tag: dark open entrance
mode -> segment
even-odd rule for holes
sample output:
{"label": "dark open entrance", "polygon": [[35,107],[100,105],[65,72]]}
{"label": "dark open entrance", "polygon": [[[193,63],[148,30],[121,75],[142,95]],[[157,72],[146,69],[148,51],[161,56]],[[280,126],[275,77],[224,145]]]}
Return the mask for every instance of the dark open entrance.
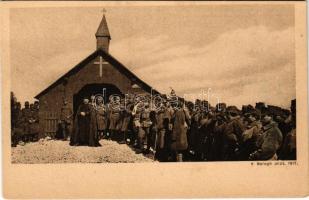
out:
{"label": "dark open entrance", "polygon": [[96,84],[88,84],[83,87],[78,93],[74,94],[73,99],[73,105],[74,117],[75,115],[79,105],[83,102],[83,98],[86,97],[87,97],[89,100],[92,95],[99,95],[103,96],[104,100],[105,103],[109,102],[109,99],[110,95],[122,95],[121,91],[115,85],[109,84],[98,84],[94,83]]}

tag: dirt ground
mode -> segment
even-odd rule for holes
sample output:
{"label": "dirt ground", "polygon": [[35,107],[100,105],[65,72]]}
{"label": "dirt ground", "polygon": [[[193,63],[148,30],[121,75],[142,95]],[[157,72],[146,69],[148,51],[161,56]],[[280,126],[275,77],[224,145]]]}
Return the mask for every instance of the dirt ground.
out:
{"label": "dirt ground", "polygon": [[39,142],[27,143],[23,145],[17,145],[17,147],[12,147],[12,163],[21,163],[25,164],[36,163],[133,163],[150,162],[154,162],[153,159],[145,157],[143,154],[136,154],[128,145],[122,144],[118,144],[117,142],[105,140],[100,140],[101,147],[73,146],[69,146],[69,141],[49,140],[40,140]]}

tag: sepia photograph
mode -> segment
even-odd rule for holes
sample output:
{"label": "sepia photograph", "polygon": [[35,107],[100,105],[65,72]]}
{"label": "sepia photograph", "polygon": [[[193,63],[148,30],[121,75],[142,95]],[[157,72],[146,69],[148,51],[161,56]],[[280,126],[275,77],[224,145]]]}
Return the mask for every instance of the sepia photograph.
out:
{"label": "sepia photograph", "polygon": [[14,9],[10,12],[11,30],[12,88],[11,99],[12,149],[12,163],[109,162],[169,162],[275,160],[296,160],[296,106],[294,34],[294,5],[258,6],[232,6],[180,6],[135,8],[66,8]]}
{"label": "sepia photograph", "polygon": [[[7,183],[8,187],[33,173],[32,184],[38,184],[37,180],[47,181],[53,179],[55,184],[76,185],[79,177],[87,183],[99,184],[97,174],[105,181],[114,180],[100,192],[94,188],[93,198],[101,198],[95,194],[106,194],[109,198],[122,197],[137,197],[124,194],[156,194],[154,190],[148,193],[150,189],[136,187],[137,191],[115,188],[106,193],[107,188],[120,183],[121,188],[126,188],[123,178],[133,181],[137,175],[136,184],[140,185],[146,177],[162,181],[165,185],[179,179],[183,185],[177,189],[187,193],[182,198],[195,194],[199,197],[207,191],[191,193],[182,181],[194,182],[195,191],[206,186],[202,174],[214,173],[211,184],[220,184],[215,179],[227,178],[232,174],[245,182],[246,176],[240,176],[243,172],[233,173],[236,168],[244,165],[252,170],[249,176],[259,176],[268,167],[265,177],[271,177],[278,182],[280,175],[271,174],[272,170],[282,173],[287,168],[302,173],[297,168],[308,169],[308,159],[303,159],[308,153],[308,130],[299,121],[305,122],[307,118],[307,105],[303,106],[307,96],[307,72],[303,65],[306,61],[305,48],[298,40],[305,41],[306,35],[301,28],[305,27],[304,18],[297,18],[305,4],[289,2],[268,3],[152,2],[114,2],[64,3],[16,5],[7,8],[5,23],[8,47],[6,52],[8,65],[3,76],[7,81],[6,92],[8,119],[4,135],[7,157],[7,169],[13,178]],[[63,194],[75,194],[67,197],[87,198],[85,190],[77,190],[66,193],[63,188],[49,197],[59,197]],[[47,197],[41,196],[20,194],[9,192],[15,197],[34,198]],[[214,185],[209,194],[223,194]],[[79,167],[83,172],[77,176],[71,174]],[[26,170],[18,177],[14,170]],[[246,191],[253,191],[258,193],[260,189],[252,188]],[[167,169],[176,171],[166,176]],[[303,191],[305,185],[294,186]],[[177,194],[166,190],[161,194]],[[86,179],[83,173],[92,173]],[[240,194],[234,193],[228,188],[225,193]],[[64,171],[52,174],[54,170]],[[143,178],[140,170],[144,167]],[[229,166],[237,167],[229,171]],[[293,193],[293,189],[284,191]]]}

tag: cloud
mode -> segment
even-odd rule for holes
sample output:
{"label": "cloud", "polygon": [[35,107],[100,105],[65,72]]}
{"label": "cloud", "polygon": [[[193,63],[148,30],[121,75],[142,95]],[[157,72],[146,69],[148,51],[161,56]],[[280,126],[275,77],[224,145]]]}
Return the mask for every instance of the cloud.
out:
{"label": "cloud", "polygon": [[[263,26],[252,26],[245,29],[236,29],[219,35],[216,40],[208,44],[197,47],[186,45],[182,45],[165,36],[158,36],[154,38],[128,38],[115,44],[112,53],[124,63],[128,65],[132,71],[155,88],[163,92],[168,92],[170,86],[174,88],[180,94],[197,92],[203,89],[211,88],[221,100],[231,104],[241,105],[260,101],[283,106],[288,106],[291,99],[295,97],[295,79],[294,30],[292,27],[282,30],[270,30]],[[122,46],[129,46],[128,50],[124,53],[118,49]]]}
{"label": "cloud", "polygon": [[64,74],[86,57],[91,53],[90,51],[80,50],[81,51],[67,52],[64,54],[59,54],[52,56],[46,57],[43,61],[37,57],[31,56],[28,54],[18,54],[23,62],[21,63],[14,61],[11,73],[14,90],[13,90],[17,97],[19,101],[32,101],[33,97],[46,88]]}
{"label": "cloud", "polygon": [[[194,13],[186,14],[186,19],[191,25],[184,27],[178,16],[165,15],[166,23],[158,23],[155,30],[152,26],[145,27],[145,19],[135,22],[134,26],[122,22],[123,12],[116,18],[110,17],[110,26],[113,38],[110,48],[110,53],[145,81],[161,92],[169,92],[169,87],[173,87],[181,96],[185,93],[198,93],[203,89],[212,88],[212,92],[222,100],[228,103],[238,105],[263,101],[269,103],[287,106],[290,99],[295,97],[295,82],[294,45],[293,14],[283,12],[278,19],[274,20],[278,14],[265,17],[271,19],[267,21],[260,17],[253,19],[251,15],[244,19],[243,15],[234,15],[226,17],[226,10],[219,15],[217,9],[215,17],[201,15],[208,12],[201,10],[198,19]],[[91,17],[80,19],[80,13],[75,11],[65,17],[54,18],[55,14],[49,15],[38,10],[36,14],[28,13],[30,19],[24,16],[26,12],[22,10],[19,15],[12,18],[11,40],[12,52],[12,89],[22,101],[31,99],[39,92],[94,51],[95,43],[93,35],[97,26],[97,21],[88,20],[98,16],[95,14]],[[33,18],[43,18],[40,22]],[[59,16],[63,16],[63,11],[60,11]],[[24,34],[20,35],[21,27]],[[273,9],[266,13],[273,13]],[[42,23],[46,24],[42,30]],[[90,34],[84,30],[89,30]]]}

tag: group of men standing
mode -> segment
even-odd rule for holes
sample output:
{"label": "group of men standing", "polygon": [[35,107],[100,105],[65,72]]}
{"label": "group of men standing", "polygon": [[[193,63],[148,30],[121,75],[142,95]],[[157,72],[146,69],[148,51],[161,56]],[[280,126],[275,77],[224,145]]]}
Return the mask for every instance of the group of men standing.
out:
{"label": "group of men standing", "polygon": [[[100,139],[115,140],[120,144],[130,145],[138,153],[148,154],[153,152],[155,160],[164,161],[229,161],[252,160],[296,160],[296,100],[291,100],[291,108],[288,114],[278,114],[270,112],[266,107],[262,109],[257,106],[243,106],[241,111],[235,106],[227,106],[221,103],[212,108],[206,101],[198,100],[194,103],[185,101],[179,98],[173,99],[176,95],[173,90],[170,96],[161,95],[157,103],[149,95],[124,97],[118,96],[111,97],[108,103],[105,103],[102,96],[97,97],[93,96],[84,98],[82,103],[78,108],[74,116],[71,106],[64,100],[55,138],[66,140],[70,137],[70,145],[75,146],[83,145],[96,147],[101,146]],[[25,107],[21,109],[20,103],[16,102],[12,108],[12,142],[15,146],[19,140],[28,141],[36,139],[39,133],[38,116],[39,106],[38,102],[31,104],[25,101]]]}
{"label": "group of men standing", "polygon": [[11,136],[12,146],[16,146],[19,142],[23,142],[36,141],[39,139],[39,135],[40,131],[39,126],[39,102],[35,101],[32,105],[27,100],[24,105],[24,108],[21,109],[21,103],[16,100],[15,98],[11,98],[11,128],[12,126]]}
{"label": "group of men standing", "polygon": [[179,153],[188,149],[187,133],[190,117],[189,111],[185,108],[183,100],[178,102],[177,108],[172,106],[169,101],[160,102],[159,108],[154,109],[153,103],[148,96],[140,98],[135,96],[130,98],[122,98],[118,96],[110,98],[108,103],[104,104],[103,98],[99,96],[98,98],[91,96],[90,101],[86,96],[83,100],[83,104],[79,105],[73,121],[72,111],[65,100],[61,112],[60,119],[56,138],[66,140],[70,134],[70,145],[75,146],[84,145],[97,147],[102,145],[98,142],[101,138],[116,141],[120,144],[128,144],[135,148],[136,153],[142,153],[146,154],[158,151],[155,156],[159,159],[160,155],[164,154],[165,149],[171,150],[171,154],[167,151],[170,161],[175,160]]}
{"label": "group of men standing", "polygon": [[254,108],[238,110],[235,106],[224,107],[219,109],[217,105],[215,111],[202,111],[201,106],[193,109],[191,121],[191,128],[189,131],[189,141],[190,139],[189,151],[194,155],[194,159],[199,161],[203,160],[208,161],[234,161],[257,160],[296,160],[296,100],[292,100],[291,105],[291,111],[289,115],[276,114],[267,109],[262,109]]}
{"label": "group of men standing", "polygon": [[[70,139],[70,145],[77,145],[100,146],[99,139],[115,140],[120,144],[127,144],[133,146],[136,152],[145,154],[154,153],[155,160],[164,161],[223,161],[256,160],[296,159],[296,100],[292,101],[290,114],[286,116],[276,115],[267,111],[252,107],[250,110],[240,110],[234,106],[222,107],[218,105],[214,108],[204,102],[200,101],[193,103],[179,99],[175,102],[163,96],[159,104],[154,102],[149,98],[124,98],[118,97],[105,104],[103,98],[91,99],[84,98],[83,102],[77,110]],[[70,125],[66,121],[65,116],[72,117],[72,112],[67,112],[64,105],[62,119],[62,130],[67,133],[66,128]]]}

